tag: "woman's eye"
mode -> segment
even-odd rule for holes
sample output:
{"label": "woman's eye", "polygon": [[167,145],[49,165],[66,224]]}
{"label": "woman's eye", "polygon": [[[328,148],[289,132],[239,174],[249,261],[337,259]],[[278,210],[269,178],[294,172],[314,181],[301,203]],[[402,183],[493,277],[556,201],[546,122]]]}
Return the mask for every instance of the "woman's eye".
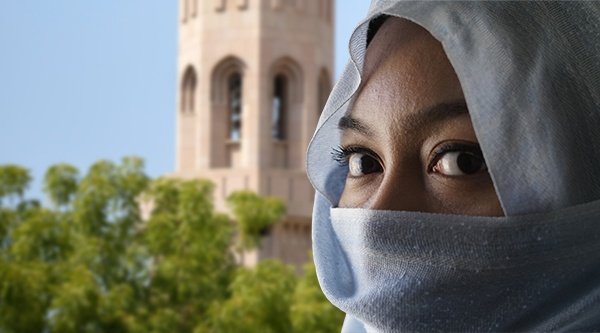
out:
{"label": "woman's eye", "polygon": [[432,172],[441,174],[447,176],[457,176],[470,175],[485,171],[488,169],[483,158],[481,155],[466,151],[452,151],[441,154],[432,168]]}
{"label": "woman's eye", "polygon": [[352,153],[348,158],[349,175],[352,177],[360,177],[369,174],[383,171],[381,164],[373,157],[369,155],[361,153]]}

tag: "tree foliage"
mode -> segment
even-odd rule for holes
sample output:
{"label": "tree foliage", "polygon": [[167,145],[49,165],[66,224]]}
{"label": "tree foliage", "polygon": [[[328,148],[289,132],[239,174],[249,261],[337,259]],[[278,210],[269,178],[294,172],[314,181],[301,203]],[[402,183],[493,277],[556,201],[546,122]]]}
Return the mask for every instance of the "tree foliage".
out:
{"label": "tree foliage", "polygon": [[17,197],[22,198],[24,192],[27,188],[31,180],[30,172],[26,169],[17,165],[5,165],[0,167],[0,200],[6,197],[16,196]]}
{"label": "tree foliage", "polygon": [[345,315],[342,311],[334,307],[326,298],[319,286],[314,262],[311,260],[304,265],[304,274],[299,280],[294,292],[290,311],[294,332],[300,333],[305,332],[320,333],[339,332]]}
{"label": "tree foliage", "polygon": [[[65,164],[51,166],[45,174],[44,189],[53,208],[42,207],[38,201],[25,198],[24,193],[31,179],[27,169],[14,165],[0,166],[0,199],[11,198],[0,202],[0,332],[13,333],[44,332],[134,332],[338,332],[341,324],[339,313],[320,294],[314,272],[308,265],[304,277],[296,277],[292,268],[276,261],[264,261],[254,268],[238,267],[231,252],[235,233],[248,233],[246,247],[257,244],[262,230],[281,218],[284,208],[280,201],[262,198],[247,191],[229,198],[238,222],[214,210],[212,198],[214,187],[209,181],[166,178],[151,179],[145,174],[143,160],[129,156],[118,163],[98,160],[82,177],[75,167]],[[150,203],[153,208],[147,219],[142,219],[141,203]]]}
{"label": "tree foliage", "polygon": [[[235,332],[262,333],[292,332],[292,325],[290,315],[290,304],[296,281],[296,277],[291,267],[284,265],[279,261],[261,261],[254,269],[238,268],[230,285],[231,297],[221,303],[214,304],[211,310],[210,332],[237,333]],[[197,332],[201,332],[205,329],[201,327]]]}
{"label": "tree foliage", "polygon": [[44,179],[44,190],[52,203],[57,206],[67,205],[71,200],[77,189],[79,179],[78,178],[78,170],[74,166],[66,164],[58,164],[49,168],[46,173]]}
{"label": "tree foliage", "polygon": [[280,198],[272,197],[262,197],[250,191],[239,191],[232,194],[226,199],[238,224],[242,249],[249,249],[257,247],[259,245],[261,237],[270,227],[281,219],[285,213],[285,206]]}

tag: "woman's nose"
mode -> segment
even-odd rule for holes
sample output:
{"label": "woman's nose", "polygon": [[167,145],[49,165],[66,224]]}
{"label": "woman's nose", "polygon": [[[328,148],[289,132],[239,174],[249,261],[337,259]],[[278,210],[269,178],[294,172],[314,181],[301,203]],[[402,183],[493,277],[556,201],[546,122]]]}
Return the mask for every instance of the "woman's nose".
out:
{"label": "woman's nose", "polygon": [[424,185],[421,179],[413,173],[404,174],[398,173],[391,175],[385,175],[382,181],[376,191],[367,203],[365,208],[381,210],[414,211],[427,211],[427,202],[424,193]]}

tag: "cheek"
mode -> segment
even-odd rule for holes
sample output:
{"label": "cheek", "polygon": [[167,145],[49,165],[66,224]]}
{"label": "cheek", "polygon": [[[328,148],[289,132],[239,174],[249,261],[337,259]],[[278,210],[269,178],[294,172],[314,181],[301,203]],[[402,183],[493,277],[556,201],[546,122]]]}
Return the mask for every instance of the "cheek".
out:
{"label": "cheek", "polygon": [[430,211],[440,213],[479,216],[504,216],[503,212],[492,182],[488,174],[486,173],[471,178],[467,182],[463,179],[457,178],[456,179],[432,176],[427,184],[426,192],[428,193]]}
{"label": "cheek", "polygon": [[378,191],[381,183],[382,175],[371,175],[358,179],[346,178],[344,188],[337,207],[344,208],[368,208],[370,200],[372,199],[374,194]]}
{"label": "cheek", "polygon": [[481,193],[476,196],[471,197],[469,202],[462,202],[462,206],[457,209],[460,213],[464,215],[477,216],[505,216],[495,193],[496,192],[490,191],[489,192]]}

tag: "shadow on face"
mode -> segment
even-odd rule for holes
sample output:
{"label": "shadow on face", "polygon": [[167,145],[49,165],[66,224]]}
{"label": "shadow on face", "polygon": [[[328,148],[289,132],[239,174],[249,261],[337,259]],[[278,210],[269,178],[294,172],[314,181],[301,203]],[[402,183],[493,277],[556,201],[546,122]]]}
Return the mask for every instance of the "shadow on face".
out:
{"label": "shadow on face", "polygon": [[371,209],[416,211],[467,215],[498,216],[503,214],[474,131],[459,81],[439,42],[420,26],[400,18],[388,18],[374,37],[367,51],[363,71],[363,80],[351,112],[340,120],[339,127],[342,132],[341,147],[335,152],[337,161],[348,167],[348,175],[340,201],[339,207],[358,207]]}

